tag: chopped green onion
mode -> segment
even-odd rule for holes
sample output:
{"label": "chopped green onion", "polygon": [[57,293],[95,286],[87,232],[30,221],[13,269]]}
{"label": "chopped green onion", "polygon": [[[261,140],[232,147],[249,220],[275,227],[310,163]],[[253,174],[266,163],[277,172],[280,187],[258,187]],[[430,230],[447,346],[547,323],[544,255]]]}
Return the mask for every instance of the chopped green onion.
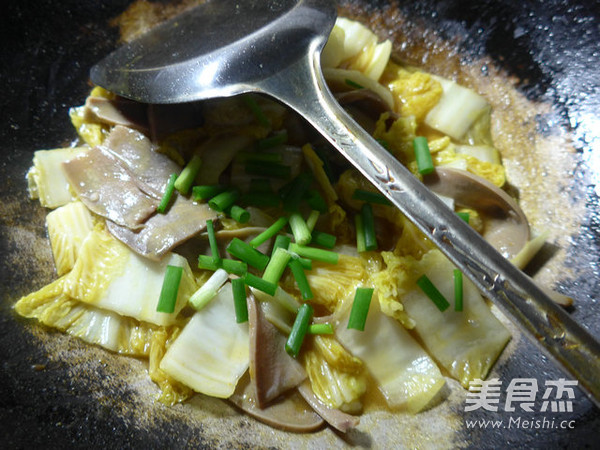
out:
{"label": "chopped green onion", "polygon": [[464,221],[468,224],[469,223],[470,215],[468,212],[457,212],[456,214]]}
{"label": "chopped green onion", "polygon": [[388,206],[393,205],[383,194],[364,190],[356,189],[352,195],[352,199],[363,201],[375,204],[385,205]]}
{"label": "chopped green onion", "polygon": [[308,333],[311,334],[329,334],[327,335],[333,334],[333,328],[331,324],[329,323],[322,323],[316,324],[314,323],[309,325]]}
{"label": "chopped green onion", "polygon": [[241,196],[240,202],[246,205],[261,207],[279,207],[280,199],[278,195],[272,192],[250,192]]}
{"label": "chopped green onion", "polygon": [[331,183],[335,183],[335,178],[329,159],[326,154],[326,149],[319,147],[314,146],[313,149],[321,161],[323,165],[323,169],[327,177]]}
{"label": "chopped green onion", "polygon": [[171,200],[174,190],[175,182],[177,178],[177,174],[173,173],[170,177],[166,186],[165,191],[162,198],[157,210],[158,213],[164,214]]}
{"label": "chopped green onion", "polygon": [[318,248],[298,245],[297,243],[291,243],[289,246],[289,251],[298,255],[299,256],[314,260],[331,264],[337,264],[339,259],[339,254],[335,252]]}
{"label": "chopped green onion", "polygon": [[261,125],[265,127],[271,127],[271,123],[268,117],[264,113],[256,101],[251,95],[245,95],[241,97],[245,104],[248,108],[253,114],[259,123]]}
{"label": "chopped green onion", "polygon": [[275,238],[275,242],[274,242],[272,251],[271,256],[273,255],[277,248],[283,248],[287,250],[291,242],[291,238],[289,236],[280,234]]}
{"label": "chopped green onion", "polygon": [[353,81],[349,79],[344,79],[345,83],[349,86],[356,89],[364,89],[364,86],[360,85],[360,84]]}
{"label": "chopped green onion", "polygon": [[301,265],[304,270],[312,270],[312,260],[307,258],[302,258],[304,257],[297,256],[296,258]]}
{"label": "chopped green onion", "polygon": [[239,191],[234,188],[230,188],[225,191],[218,194],[210,199],[208,203],[209,207],[215,211],[219,212],[223,212],[232,206],[236,201],[239,197]]}
{"label": "chopped green onion", "polygon": [[289,222],[292,233],[294,237],[295,242],[300,245],[304,245],[308,244],[311,240],[311,233],[305,221],[302,216],[298,213],[292,213],[289,217]]}
{"label": "chopped green onion", "polygon": [[277,248],[273,253],[265,270],[262,278],[267,281],[271,283],[277,284],[286,268],[291,256],[289,252],[282,248]]}
{"label": "chopped green onion", "polygon": [[265,230],[252,239],[249,243],[252,247],[256,248],[274,236],[288,223],[288,219],[285,217],[281,217]]}
{"label": "chopped green onion", "polygon": [[241,261],[230,259],[226,259],[220,258],[216,260],[211,256],[204,255],[199,255],[198,260],[198,268],[206,270],[210,270],[215,271],[220,268],[224,269],[226,272],[235,274],[241,276],[247,272],[248,267],[246,263]]}
{"label": "chopped green onion", "polygon": [[288,212],[294,212],[298,210],[301,202],[312,181],[311,173],[305,172],[297,176],[292,182],[290,188],[286,190],[285,196],[283,198],[283,209]]}
{"label": "chopped green onion", "polygon": [[356,239],[357,252],[361,253],[366,251],[365,237],[365,233],[364,228],[362,216],[360,214],[356,214],[354,218],[355,219]]}
{"label": "chopped green onion", "polygon": [[199,186],[194,186],[192,189],[192,196],[195,201],[204,201],[210,199],[215,196],[224,191],[227,187],[220,185],[201,185]]}
{"label": "chopped green onion", "polygon": [[173,313],[175,309],[175,306],[178,294],[179,287],[183,272],[183,268],[178,266],[167,265],[159,298],[156,310],[159,312],[168,313]]}
{"label": "chopped green onion", "polygon": [[357,288],[351,310],[347,327],[349,329],[355,329],[360,331],[364,331],[365,325],[374,289],[372,288],[361,287]]}
{"label": "chopped green onion", "polygon": [[246,286],[242,278],[236,278],[231,281],[236,319],[236,323],[243,323],[248,321],[248,314],[247,301]]}
{"label": "chopped green onion", "polygon": [[220,263],[222,268],[229,273],[232,273],[241,276],[246,273],[248,269],[248,265],[244,262],[225,258],[226,259],[221,259]]}
{"label": "chopped green onion", "polygon": [[266,178],[254,178],[250,180],[249,192],[254,193],[272,193],[271,181]]}
{"label": "chopped green onion", "polygon": [[420,174],[428,174],[434,171],[434,167],[432,159],[427,140],[424,136],[417,136],[413,141],[413,146],[418,169]]}
{"label": "chopped green onion", "polygon": [[282,153],[265,152],[253,151],[242,151],[236,154],[236,159],[241,162],[253,161],[258,162],[266,162],[281,163],[283,159]]}
{"label": "chopped green onion", "polygon": [[246,174],[270,177],[275,178],[285,179],[289,179],[291,175],[291,167],[280,163],[267,162],[247,161],[244,166],[245,172]]}
{"label": "chopped green onion", "polygon": [[288,133],[285,129],[280,132],[276,133],[271,136],[258,140],[257,145],[259,150],[264,150],[272,148],[281,145],[285,144],[288,140]]}
{"label": "chopped green onion", "polygon": [[385,149],[389,151],[390,149],[389,143],[386,140],[382,139],[377,139],[377,142]]}
{"label": "chopped green onion", "polygon": [[182,171],[175,182],[174,186],[179,192],[183,194],[187,194],[193,183],[200,169],[202,161],[199,155],[195,154],[191,159],[186,166]]}
{"label": "chopped green onion", "polygon": [[269,257],[238,238],[234,238],[229,244],[226,251],[238,259],[259,270],[264,270],[269,261]]}
{"label": "chopped green onion", "polygon": [[296,281],[296,283],[303,299],[308,300],[313,298],[313,294],[312,292],[303,268],[298,258],[292,258],[289,262],[289,266]]}
{"label": "chopped green onion", "polygon": [[227,214],[237,222],[240,223],[247,223],[250,219],[250,212],[243,208],[237,205],[232,205]]}
{"label": "chopped green onion", "polygon": [[190,297],[189,302],[195,309],[199,311],[209,303],[217,294],[219,290],[226,282],[229,276],[225,270],[221,269],[217,269],[205,283]]}
{"label": "chopped green onion", "polygon": [[454,269],[453,273],[454,279],[454,289],[455,311],[459,312],[463,310],[463,276],[462,272],[458,269]]}
{"label": "chopped green onion", "polygon": [[318,220],[320,213],[318,210],[311,210],[311,211],[307,220],[306,221],[307,227],[311,233],[314,229]]}
{"label": "chopped green onion", "polygon": [[417,281],[416,283],[430,300],[432,300],[439,310],[443,312],[449,307],[449,303],[443,295],[435,286],[426,275],[422,275]]}
{"label": "chopped green onion", "polygon": [[272,296],[274,296],[278,287],[276,283],[272,283],[248,272],[241,278],[249,286],[251,286],[255,288]]}
{"label": "chopped green onion", "polygon": [[305,198],[306,202],[312,210],[315,210],[321,213],[324,213],[328,212],[328,207],[326,202],[318,190],[314,189],[309,189]]}
{"label": "chopped green onion", "polygon": [[219,265],[220,255],[218,245],[214,229],[213,222],[210,218],[206,223],[207,231],[209,243],[213,260]]}
{"label": "chopped green onion", "polygon": [[364,233],[365,249],[368,251],[376,250],[378,246],[377,241],[375,229],[375,224],[374,217],[371,204],[367,203],[364,203],[361,209],[362,227],[363,225]]}
{"label": "chopped green onion", "polygon": [[311,305],[304,303],[300,308],[297,315],[285,345],[285,349],[288,354],[293,357],[297,357],[309,327],[309,323],[312,318],[314,311]]}
{"label": "chopped green onion", "polygon": [[216,260],[212,257],[214,256],[203,255],[199,255],[198,260],[198,267],[199,269],[210,270],[215,271],[220,268],[220,262],[218,259]]}
{"label": "chopped green onion", "polygon": [[317,230],[313,230],[311,235],[311,239],[310,243],[316,245],[330,249],[334,249],[336,242],[336,236],[328,233],[322,232]]}

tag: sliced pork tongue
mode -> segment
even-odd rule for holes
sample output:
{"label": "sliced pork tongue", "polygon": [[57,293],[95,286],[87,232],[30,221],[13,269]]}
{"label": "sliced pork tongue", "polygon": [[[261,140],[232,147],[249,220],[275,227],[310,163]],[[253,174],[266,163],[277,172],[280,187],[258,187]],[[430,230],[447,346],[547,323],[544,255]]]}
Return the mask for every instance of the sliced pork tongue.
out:
{"label": "sliced pork tongue", "polygon": [[285,351],[286,337],[278,331],[276,327],[267,320],[259,301],[250,293],[248,297],[248,309],[250,344],[250,372],[256,391],[256,398],[258,406],[262,408],[285,392],[296,387],[306,379],[306,373],[300,364]]}
{"label": "sliced pork tongue", "polygon": [[180,167],[166,156],[155,151],[154,147],[148,138],[141,133],[123,126],[115,126],[102,145],[94,148],[85,154],[64,164],[63,169],[69,182],[83,203],[93,212],[107,219],[107,225],[110,232],[137,253],[152,259],[159,259],[172,248],[204,230],[208,219],[216,219],[216,215],[204,204],[198,205],[184,197],[178,195],[166,214],[155,214],[171,173],[180,173]]}

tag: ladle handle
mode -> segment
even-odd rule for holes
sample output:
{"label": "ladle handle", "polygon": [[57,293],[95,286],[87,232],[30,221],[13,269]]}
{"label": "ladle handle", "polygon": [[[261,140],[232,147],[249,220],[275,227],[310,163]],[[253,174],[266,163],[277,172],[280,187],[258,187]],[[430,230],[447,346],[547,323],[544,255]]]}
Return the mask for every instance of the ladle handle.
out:
{"label": "ladle handle", "polygon": [[327,87],[320,69],[319,57],[316,48],[304,59],[296,62],[258,85],[260,90],[279,99],[298,112],[307,120],[426,235],[477,287],[509,316],[531,340],[538,343],[566,372],[578,380],[579,384],[596,406],[600,408],[600,343],[577,323],[546,295],[526,276],[511,264],[429,190],[387,151],[383,148],[341,108]]}

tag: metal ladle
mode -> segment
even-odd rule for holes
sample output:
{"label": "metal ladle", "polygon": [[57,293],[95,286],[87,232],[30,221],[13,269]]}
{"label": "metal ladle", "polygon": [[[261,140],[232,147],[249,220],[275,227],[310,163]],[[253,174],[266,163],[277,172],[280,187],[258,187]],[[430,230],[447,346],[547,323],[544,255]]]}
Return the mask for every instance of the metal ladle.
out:
{"label": "metal ladle", "polygon": [[137,40],[117,50],[91,69],[92,82],[125,97],[147,103],[180,103],[253,92],[270,95],[294,109],[310,123],[425,234],[458,267],[534,341],[538,344],[568,373],[579,380],[579,385],[600,408],[600,344],[526,277],[448,208],[388,152],[360,127],[337,103],[327,87],[320,68],[320,53],[335,22],[336,12],[334,3],[328,0],[213,0],[200,5],[155,28]]}

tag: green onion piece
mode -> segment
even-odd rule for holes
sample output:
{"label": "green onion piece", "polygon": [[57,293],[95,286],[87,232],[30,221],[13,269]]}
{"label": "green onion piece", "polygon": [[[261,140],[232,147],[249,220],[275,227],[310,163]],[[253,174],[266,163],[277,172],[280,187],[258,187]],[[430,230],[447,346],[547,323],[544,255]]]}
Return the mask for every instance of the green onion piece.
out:
{"label": "green onion piece", "polygon": [[193,183],[200,169],[202,161],[199,155],[195,154],[191,159],[186,166],[182,171],[175,182],[174,186],[179,192],[183,194],[187,194]]}
{"label": "green onion piece", "polygon": [[259,270],[264,270],[269,261],[269,257],[238,238],[234,238],[230,243],[226,249],[227,252],[238,259]]}
{"label": "green onion piece", "polygon": [[434,171],[434,167],[432,159],[427,140],[424,136],[417,136],[413,141],[413,146],[418,169],[420,174],[428,174]]}
{"label": "green onion piece", "polygon": [[238,276],[242,276],[246,273],[248,269],[248,265],[244,262],[225,258],[220,261],[221,266],[226,272],[238,275]]}
{"label": "green onion piece", "polygon": [[312,260],[307,258],[302,258],[304,257],[297,256],[296,258],[301,265],[304,270],[312,270]]}
{"label": "green onion piece", "polygon": [[192,189],[192,196],[195,201],[204,201],[210,199],[215,196],[224,191],[227,187],[220,185],[201,185],[199,186],[194,186]]}
{"label": "green onion piece", "polygon": [[236,154],[236,159],[241,162],[253,161],[258,162],[264,162],[281,163],[283,159],[282,153],[265,152],[253,151],[241,151]]}
{"label": "green onion piece", "polygon": [[250,212],[245,209],[237,205],[232,205],[228,212],[229,216],[239,223],[247,223],[250,219]]}
{"label": "green onion piece", "polygon": [[298,245],[297,243],[291,243],[289,246],[289,251],[298,255],[299,256],[318,261],[331,264],[337,264],[339,258],[339,254],[335,252],[328,250],[312,247]]}
{"label": "green onion piece", "polygon": [[345,83],[349,86],[356,89],[364,89],[364,86],[360,85],[360,84],[353,81],[349,79],[344,79]]}
{"label": "green onion piece", "polygon": [[323,232],[316,230],[314,230],[311,235],[312,237],[310,242],[311,244],[323,247],[330,249],[334,248],[336,243],[336,236],[328,233]]}
{"label": "green onion piece", "polygon": [[352,199],[354,199],[371,203],[376,204],[391,206],[392,204],[384,195],[379,193],[358,189],[356,189],[352,195]]}
{"label": "green onion piece", "polygon": [[220,257],[218,245],[214,229],[213,222],[210,218],[206,223],[207,231],[209,243],[213,260],[215,260],[218,265],[219,263]]}
{"label": "green onion piece", "polygon": [[311,173],[305,172],[297,176],[292,182],[290,188],[286,190],[285,196],[283,198],[283,209],[288,212],[294,212],[298,210],[301,202],[312,181]]}
{"label": "green onion piece", "polygon": [[231,281],[232,285],[232,289],[234,302],[234,306],[236,318],[236,323],[243,323],[248,321],[248,314],[247,301],[246,286],[242,278],[236,278]]}
{"label": "green onion piece", "polygon": [[385,149],[389,151],[390,149],[389,143],[386,140],[382,139],[377,139],[377,142]]}
{"label": "green onion piece", "polygon": [[292,233],[294,237],[295,242],[300,245],[304,245],[308,244],[311,240],[311,233],[305,221],[302,216],[298,213],[292,213],[289,217],[289,222]]}
{"label": "green onion piece", "polygon": [[374,289],[373,288],[359,287],[356,291],[347,327],[349,329],[355,329],[360,331],[364,331],[366,321]]}
{"label": "green onion piece", "polygon": [[275,239],[271,256],[273,255],[277,248],[283,248],[287,250],[291,242],[291,238],[289,236],[279,234]]}
{"label": "green onion piece", "polygon": [[333,334],[333,328],[331,324],[329,323],[324,323],[316,324],[314,323],[309,325],[308,333],[311,334],[326,334],[330,335]]}
{"label": "green onion piece", "polygon": [[300,308],[297,315],[285,345],[285,349],[288,354],[293,357],[297,357],[309,327],[309,323],[312,318],[314,311],[311,305],[304,303]]}
{"label": "green onion piece", "polygon": [[159,298],[156,310],[157,312],[170,313],[174,313],[180,283],[183,272],[183,268],[178,266],[167,265]]}
{"label": "green onion piece", "polygon": [[314,189],[309,189],[305,198],[306,202],[312,210],[315,210],[321,213],[325,213],[328,212],[328,207],[326,202],[318,190]]}
{"label": "green onion piece", "polygon": [[240,202],[246,205],[252,206],[263,207],[279,207],[280,199],[278,195],[272,192],[250,192],[245,194],[240,198]]}
{"label": "green onion piece", "polygon": [[469,223],[470,215],[468,212],[457,212],[456,214],[464,221],[468,224]]}
{"label": "green onion piece", "polygon": [[228,274],[224,269],[219,269],[214,272],[208,280],[190,297],[189,302],[196,310],[200,310],[206,306],[217,294],[219,290],[228,279]]}
{"label": "green onion piece", "polygon": [[245,95],[241,97],[245,104],[248,108],[253,114],[259,123],[261,125],[265,127],[271,127],[271,123],[268,117],[264,113],[256,101],[251,95]]}
{"label": "green onion piece", "polygon": [[329,180],[332,184],[336,181],[328,156],[326,153],[326,149],[320,147],[314,146],[313,149],[321,161],[323,165],[323,169]]}
{"label": "green onion piece", "polygon": [[311,230],[311,233],[314,229],[318,220],[320,213],[318,210],[311,210],[309,216],[306,221],[307,226],[310,232]]}
{"label": "green onion piece", "polygon": [[249,272],[246,272],[241,279],[249,286],[253,287],[272,296],[274,296],[278,287],[276,283],[272,283]]}
{"label": "green onion piece", "polygon": [[294,277],[299,290],[303,299],[308,300],[313,298],[313,294],[312,292],[303,268],[300,262],[297,258],[292,258],[288,263]]}
{"label": "green onion piece", "polygon": [[214,256],[204,255],[199,255],[198,260],[198,267],[199,269],[210,270],[215,271],[220,268],[220,262],[218,259],[216,260],[212,257]]}
{"label": "green onion piece", "polygon": [[174,190],[175,182],[177,178],[177,174],[174,173],[170,176],[164,192],[163,196],[159,205],[157,208],[158,213],[164,214],[171,200]]}
{"label": "green onion piece", "polygon": [[255,248],[259,246],[279,233],[284,226],[288,223],[288,219],[285,217],[281,217],[265,230],[255,237],[249,242],[249,245]]}
{"label": "green onion piece", "polygon": [[262,278],[267,281],[271,283],[278,284],[281,277],[286,268],[291,256],[289,252],[282,248],[277,248],[273,253],[265,270]]}
{"label": "green onion piece", "polygon": [[254,193],[272,193],[271,181],[266,178],[254,178],[250,180],[249,192]]}
{"label": "green onion piece", "polygon": [[454,269],[453,273],[454,279],[454,289],[455,311],[459,312],[463,310],[463,276],[462,272],[458,269]]}
{"label": "green onion piece", "polygon": [[239,197],[239,192],[236,188],[231,188],[219,194],[218,194],[209,200],[208,204],[211,209],[218,212],[223,212],[232,206],[236,201]]}
{"label": "green onion piece", "polygon": [[439,310],[443,312],[449,307],[449,303],[443,295],[435,286],[429,279],[426,275],[422,275],[417,281],[416,283],[430,300],[432,300]]}
{"label": "green onion piece", "polygon": [[272,148],[281,145],[285,144],[288,140],[288,134],[286,129],[281,131],[263,139],[260,139],[257,144],[259,150],[264,150]]}
{"label": "green onion piece", "polygon": [[365,249],[368,251],[376,250],[378,246],[377,241],[375,230],[375,222],[372,207],[370,203],[364,203],[361,209],[362,224],[364,231]]}
{"label": "green onion piece", "polygon": [[360,214],[356,214],[354,218],[355,220],[356,238],[356,242],[357,250],[359,253],[367,251],[366,250],[365,238],[365,234],[362,216]]}
{"label": "green onion piece", "polygon": [[291,175],[291,168],[290,166],[278,163],[267,162],[247,161],[244,166],[245,172],[246,174],[253,175],[264,176],[274,178],[285,179],[289,179]]}

